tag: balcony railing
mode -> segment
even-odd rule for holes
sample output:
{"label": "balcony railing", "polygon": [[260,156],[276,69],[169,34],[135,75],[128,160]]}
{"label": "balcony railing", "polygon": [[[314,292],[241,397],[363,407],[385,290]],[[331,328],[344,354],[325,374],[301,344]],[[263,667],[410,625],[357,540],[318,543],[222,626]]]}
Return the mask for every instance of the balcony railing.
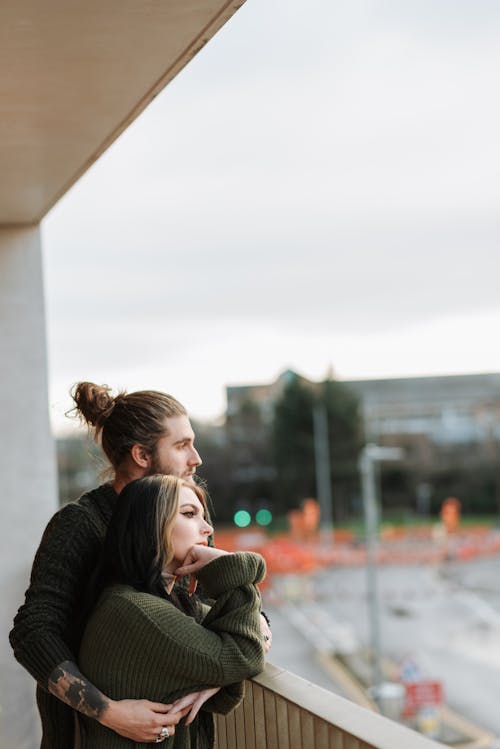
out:
{"label": "balcony railing", "polygon": [[378,714],[372,712],[280,668],[268,664],[264,672],[246,683],[246,696],[240,707],[228,716],[218,716],[216,723],[218,749],[437,749],[444,746]]}

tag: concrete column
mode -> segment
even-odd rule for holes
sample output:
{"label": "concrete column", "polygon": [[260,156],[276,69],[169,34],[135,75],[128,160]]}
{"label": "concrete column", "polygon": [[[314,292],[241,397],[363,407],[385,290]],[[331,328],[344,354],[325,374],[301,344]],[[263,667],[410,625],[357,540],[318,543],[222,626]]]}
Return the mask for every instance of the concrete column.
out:
{"label": "concrete column", "polygon": [[45,524],[57,507],[55,450],[49,427],[46,342],[40,231],[38,226],[30,227],[0,228],[0,419],[1,429],[0,474],[1,489],[0,496],[1,519],[0,526],[0,585],[1,591],[0,626],[0,748],[5,749],[35,749],[40,743],[39,723],[34,702],[34,681],[14,660],[7,640],[13,617],[24,597],[32,561]]}

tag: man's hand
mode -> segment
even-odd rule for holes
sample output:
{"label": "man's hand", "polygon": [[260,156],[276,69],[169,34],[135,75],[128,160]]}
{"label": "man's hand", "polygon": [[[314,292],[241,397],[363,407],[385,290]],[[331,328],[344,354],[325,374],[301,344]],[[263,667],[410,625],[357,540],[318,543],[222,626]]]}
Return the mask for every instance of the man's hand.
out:
{"label": "man's hand", "polygon": [[260,622],[261,630],[263,641],[263,648],[265,653],[268,653],[271,647],[272,643],[272,632],[266,619],[261,613],[260,615]]}
{"label": "man's hand", "polygon": [[120,735],[138,742],[155,742],[164,726],[168,727],[170,736],[174,735],[175,727],[190,708],[173,710],[172,705],[152,702],[145,700],[111,700],[86,679],[74,662],[66,661],[58,665],[49,677],[48,688],[51,693],[76,710],[91,718],[95,719]]}
{"label": "man's hand", "polygon": [[175,727],[179,722],[189,711],[189,707],[173,710],[172,705],[140,700],[125,699],[117,701],[109,700],[109,704],[100,719],[101,723],[122,736],[137,742],[155,742],[164,726],[169,728],[169,736],[173,736],[175,732]]}
{"label": "man's hand", "polygon": [[172,711],[176,710],[189,711],[188,716],[185,722],[185,726],[191,724],[197,715],[204,703],[220,690],[220,687],[215,687],[196,692],[191,693],[183,697],[176,700],[172,705]]}

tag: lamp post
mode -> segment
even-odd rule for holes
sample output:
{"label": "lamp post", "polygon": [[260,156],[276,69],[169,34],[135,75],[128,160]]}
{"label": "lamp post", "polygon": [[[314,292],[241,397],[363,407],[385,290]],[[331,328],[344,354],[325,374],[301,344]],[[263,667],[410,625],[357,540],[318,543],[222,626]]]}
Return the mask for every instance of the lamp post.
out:
{"label": "lamp post", "polygon": [[380,662],[381,658],[379,608],[377,564],[378,536],[378,525],[379,521],[376,494],[375,469],[375,463],[385,460],[400,460],[403,456],[403,450],[399,448],[380,447],[374,444],[368,444],[362,449],[359,460],[359,467],[361,475],[367,551],[367,574],[369,613],[373,666],[373,682],[376,687],[382,683],[383,679]]}
{"label": "lamp post", "polygon": [[318,501],[320,509],[320,527],[323,532],[323,541],[333,542],[333,522],[332,503],[330,457],[327,410],[325,406],[321,404],[316,404],[313,411],[314,445],[316,478]]}

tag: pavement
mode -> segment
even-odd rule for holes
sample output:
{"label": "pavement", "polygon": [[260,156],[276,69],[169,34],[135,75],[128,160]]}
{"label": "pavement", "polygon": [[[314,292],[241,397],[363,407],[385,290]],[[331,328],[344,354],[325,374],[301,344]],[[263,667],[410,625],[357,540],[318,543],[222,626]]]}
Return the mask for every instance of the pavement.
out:
{"label": "pavement", "polygon": [[[488,555],[455,562],[381,565],[378,570],[379,592],[379,617],[383,655],[396,665],[411,659],[425,677],[442,681],[451,721],[476,734],[469,747],[500,747],[500,712],[498,705],[500,678],[500,557]],[[359,566],[332,566],[309,575],[275,575],[264,597],[265,608],[271,617],[274,637],[270,661],[342,696],[355,699],[353,687],[333,656],[366,651],[371,641],[367,602],[367,581],[365,568]]]}

